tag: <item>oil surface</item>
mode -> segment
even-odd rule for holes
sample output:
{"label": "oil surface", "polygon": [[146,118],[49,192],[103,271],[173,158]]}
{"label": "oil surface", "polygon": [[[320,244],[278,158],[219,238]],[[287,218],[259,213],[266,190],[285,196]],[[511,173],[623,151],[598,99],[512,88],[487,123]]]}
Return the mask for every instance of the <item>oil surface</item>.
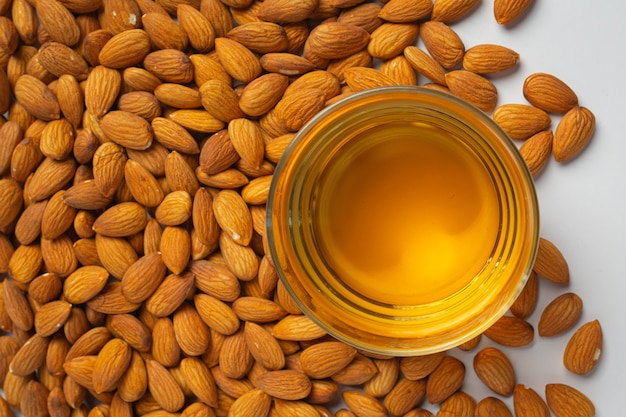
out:
{"label": "oil surface", "polygon": [[367,130],[349,142],[331,160],[319,185],[315,214],[317,223],[316,240],[326,261],[344,283],[353,290],[375,301],[396,305],[415,305],[440,300],[462,288],[478,274],[490,256],[498,230],[500,218],[496,191],[487,170],[478,158],[458,139],[444,131],[424,124],[408,123],[396,123]]}

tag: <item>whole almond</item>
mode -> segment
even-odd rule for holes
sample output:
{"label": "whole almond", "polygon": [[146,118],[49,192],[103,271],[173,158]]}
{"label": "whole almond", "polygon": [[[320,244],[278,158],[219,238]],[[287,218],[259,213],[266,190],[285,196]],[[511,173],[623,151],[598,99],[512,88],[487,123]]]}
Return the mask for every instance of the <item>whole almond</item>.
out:
{"label": "whole almond", "polygon": [[227,304],[220,300],[207,294],[196,294],[194,298],[195,305],[202,319],[208,326],[221,334],[228,335],[235,333],[239,328],[240,324],[239,319],[232,309]]}
{"label": "whole almond", "polygon": [[57,97],[61,111],[64,116],[72,125],[75,129],[79,126],[82,120],[84,108],[84,95],[76,78],[69,74],[64,74],[59,77],[57,87]]}
{"label": "whole almond", "polygon": [[417,85],[417,74],[407,59],[402,54],[395,57],[384,61],[380,65],[380,71],[394,80],[399,85]]}
{"label": "whole almond", "polygon": [[118,103],[118,109],[121,110],[130,112],[142,117],[150,121],[162,114],[161,103],[154,94],[144,91],[135,91],[122,94],[119,98]]}
{"label": "whole almond", "polygon": [[66,45],[71,47],[77,44],[80,38],[80,30],[72,13],[58,0],[53,0],[36,4],[36,10],[42,26],[46,31],[52,40]]}
{"label": "whole almond", "polygon": [[504,352],[494,347],[487,347],[478,352],[473,359],[473,366],[476,373],[483,383],[493,391],[499,395],[508,396],[512,394],[516,384],[515,373],[512,364]]}
{"label": "whole almond", "polygon": [[534,339],[534,329],[530,323],[523,319],[512,316],[503,316],[484,332],[484,335],[500,345],[512,347],[520,347],[529,345]]}
{"label": "whole almond", "polygon": [[521,16],[531,3],[531,0],[496,0],[494,3],[494,14],[496,21],[500,24],[506,24],[511,22]]}
{"label": "whole almond", "polygon": [[261,54],[281,52],[285,51],[288,46],[288,41],[286,33],[282,27],[276,23],[259,21],[242,24],[235,27],[227,34],[228,38],[235,40],[248,48],[253,52]]}
{"label": "whole almond", "polygon": [[189,44],[197,51],[201,53],[209,52],[213,48],[216,34],[211,22],[203,15],[201,11],[188,4],[180,3],[177,8],[177,16],[179,25],[185,32],[189,40]]}
{"label": "whole almond", "polygon": [[410,380],[406,378],[400,378],[390,392],[384,398],[383,403],[386,409],[394,415],[404,415],[422,402],[426,392],[426,380]]}
{"label": "whole almond", "polygon": [[121,280],[121,290],[125,297],[131,302],[136,303],[143,301],[149,297],[156,289],[165,277],[166,269],[160,253],[145,255],[128,267]]}
{"label": "whole almond", "polygon": [[184,354],[190,356],[200,356],[206,352],[210,343],[210,335],[208,327],[205,325],[196,309],[192,307],[189,303],[183,303],[175,312],[173,316],[173,326],[177,342]]}
{"label": "whole almond", "polygon": [[124,341],[118,338],[113,338],[104,345],[98,354],[93,369],[93,387],[96,392],[105,392],[113,389],[127,368],[130,363],[132,353],[129,345]]}
{"label": "whole almond", "polygon": [[182,273],[186,267],[189,261],[191,253],[191,242],[189,232],[187,229],[180,226],[166,226],[161,237],[160,246],[160,250],[163,262],[170,271],[176,274]]}
{"label": "whole almond", "polygon": [[24,193],[21,186],[17,182],[12,179],[0,179],[0,197],[5,203],[0,211],[0,231],[6,232],[19,215],[22,207]]}
{"label": "whole almond", "polygon": [[41,246],[41,242],[30,244],[17,246],[9,259],[8,270],[9,273],[17,285],[25,285],[31,282],[37,275],[43,263],[43,258]]}
{"label": "whole almond", "polygon": [[246,322],[244,328],[244,336],[250,352],[257,362],[265,368],[271,371],[282,369],[285,365],[285,357],[278,341],[266,330],[261,326],[252,322]]}
{"label": "whole almond", "polygon": [[354,348],[341,342],[323,342],[311,346],[303,350],[300,356],[300,360],[303,371],[311,378],[320,379],[332,376],[341,370],[352,361],[357,352]]}
{"label": "whole almond", "polygon": [[145,168],[140,163],[133,160],[128,160],[124,166],[124,176],[127,185],[131,193],[137,202],[148,207],[156,207],[161,203],[165,195],[163,190],[154,176]]}
{"label": "whole almond", "polygon": [[[293,75],[291,74],[281,74],[269,73],[261,76],[247,84],[242,92],[238,103],[241,110],[246,114],[250,116],[260,116],[272,109],[281,98],[289,83],[286,75]],[[260,62],[263,63],[263,57]]]}
{"label": "whole almond", "polygon": [[224,127],[224,123],[210,113],[206,111],[194,109],[181,109],[168,114],[169,118],[179,124],[192,131],[208,133],[216,132],[220,130]]}
{"label": "whole almond", "polygon": [[108,112],[101,120],[100,125],[106,137],[119,145],[133,149],[143,150],[149,147],[152,142],[154,135],[149,123],[144,119],[132,113],[119,110]]}
{"label": "whole almond", "polygon": [[561,284],[565,284],[569,282],[569,267],[563,255],[556,245],[546,238],[541,237],[539,240],[539,244],[537,254],[533,268],[538,275],[555,283]]}
{"label": "whole almond", "polygon": [[496,397],[485,397],[476,404],[475,413],[475,417],[513,417],[513,416],[507,405],[500,399]]}
{"label": "whole almond", "polygon": [[545,390],[546,400],[549,407],[556,417],[576,416],[583,417],[591,417],[595,416],[595,406],[587,396],[577,389],[566,384],[558,383],[551,383],[546,385]]}
{"label": "whole almond", "polygon": [[356,390],[350,389],[342,392],[342,398],[349,409],[353,411],[354,415],[360,416],[383,417],[388,415],[383,405],[375,398],[363,392]]}
{"label": "whole almond", "polygon": [[232,404],[229,412],[233,415],[238,415],[256,417],[260,417],[267,416],[270,411],[269,411],[272,404],[272,397],[260,389],[253,389],[239,396]]}
{"label": "whole almond", "polygon": [[381,397],[387,395],[395,386],[400,374],[399,359],[397,358],[391,358],[389,359],[374,359],[374,362],[378,370],[377,374],[364,384],[363,390],[369,394],[376,397]]}
{"label": "whole almond", "polygon": [[603,343],[602,329],[598,320],[594,320],[586,323],[579,327],[577,331],[570,338],[565,349],[563,359],[565,367],[570,371],[576,374],[582,375],[590,373],[596,366],[601,356]]}
{"label": "whole almond", "polygon": [[169,82],[185,84],[191,82],[194,78],[193,66],[188,56],[183,52],[176,49],[162,49],[148,53],[143,60],[143,67],[164,82]]}
{"label": "whole almond", "polygon": [[200,95],[197,89],[174,83],[163,83],[156,87],[154,91],[154,96],[162,103],[175,108],[182,109],[192,109],[201,107]]}
{"label": "whole almond", "polygon": [[523,87],[523,93],[525,98],[534,106],[551,113],[564,113],[578,105],[578,98],[572,89],[564,82],[552,74],[542,73],[533,73],[525,79]]}
{"label": "whole almond", "polygon": [[323,108],[325,97],[325,92],[318,88],[304,88],[284,96],[275,107],[276,115],[284,123],[287,128],[293,131],[297,131],[309,120]]}
{"label": "whole almond", "polygon": [[294,23],[302,21],[309,17],[312,12],[318,7],[318,1],[314,0],[299,1],[287,0],[271,0],[262,4],[257,12],[257,16],[262,19],[267,21],[276,22]]}
{"label": "whole almond", "polygon": [[203,361],[198,358],[189,357],[181,360],[180,369],[186,380],[190,390],[199,400],[208,405],[213,407],[217,406],[217,391],[215,382],[209,369]]}
{"label": "whole almond", "polygon": [[35,117],[44,120],[52,120],[60,118],[60,107],[57,98],[43,82],[36,78],[28,74],[24,74],[18,78],[14,88],[14,93],[16,98],[27,111]]}
{"label": "whole almond", "polygon": [[[419,32],[419,26],[414,23],[396,23],[386,22],[380,26],[371,33],[369,42],[367,46],[367,50],[372,57],[383,59],[390,59],[397,56],[408,46],[412,45],[415,41]],[[383,8],[382,13],[391,2]]]}
{"label": "whole almond", "polygon": [[504,71],[515,67],[519,61],[519,54],[511,49],[500,45],[488,44],[480,44],[472,47],[465,51],[463,58],[463,69],[480,74],[489,74]]}
{"label": "whole almond", "polygon": [[147,222],[147,214],[144,206],[134,202],[125,202],[112,206],[95,219],[93,226],[93,230],[97,233],[107,236],[117,237],[128,236],[135,234],[144,229]]}
{"label": "whole almond", "polygon": [[462,61],[465,51],[465,47],[462,41],[455,31],[444,23],[435,21],[430,21],[423,23],[420,27],[420,35],[426,48],[434,59],[447,69],[452,68]]}
{"label": "whole almond", "polygon": [[452,93],[457,96],[467,101],[484,111],[489,111],[493,109],[497,101],[497,91],[495,86],[487,79],[477,74],[463,70],[455,70],[445,74],[446,83]]}
{"label": "whole almond", "polygon": [[252,51],[242,44],[232,39],[220,37],[215,40],[215,49],[222,65],[228,74],[237,80],[246,83],[251,81],[258,77],[262,72],[262,68],[259,60]]}
{"label": "whole almond", "polygon": [[141,26],[141,22],[140,17],[142,13],[138,5],[135,1],[129,2],[118,0],[103,0],[102,22],[104,27],[112,33],[115,34],[125,31],[135,29]]}
{"label": "whole almond", "polygon": [[119,72],[115,69],[102,66],[97,66],[90,72],[85,85],[85,103],[87,110],[97,117],[101,117],[110,110],[118,96],[121,87],[122,77]]}
{"label": "whole almond", "polygon": [[53,301],[57,299],[62,290],[63,284],[59,276],[53,273],[48,272],[38,276],[30,282],[28,289],[28,295],[40,304],[44,304]]}
{"label": "whole almond", "polygon": [[155,12],[150,12],[143,15],[141,18],[143,28],[148,34],[154,45],[160,49],[170,49],[185,50],[188,44],[188,37],[186,33],[170,16]]}
{"label": "whole almond", "polygon": [[573,327],[580,317],[582,313],[583,303],[582,299],[575,293],[565,293],[558,296],[549,303],[544,309],[541,315],[538,325],[538,334],[543,337],[550,337],[564,332]]}
{"label": "whole almond", "polygon": [[465,392],[459,391],[452,395],[441,404],[439,414],[444,416],[449,415],[464,417],[474,417],[475,414],[476,402],[474,398]]}
{"label": "whole almond", "polygon": [[527,386],[521,384],[517,384],[514,390],[513,397],[513,404],[516,417],[550,417],[550,412],[546,403],[535,390]]}
{"label": "whole almond", "polygon": [[2,297],[4,304],[4,308],[6,313],[12,321],[14,326],[23,330],[27,331],[31,329],[34,323],[34,315],[25,295],[12,280],[4,280],[2,287]]}
{"label": "whole almond", "polygon": [[267,323],[279,320],[287,314],[286,310],[278,303],[267,299],[255,296],[240,296],[232,305],[232,310],[241,320],[259,323]]}
{"label": "whole almond", "polygon": [[387,22],[404,23],[415,22],[429,15],[433,9],[433,2],[426,0],[391,0],[382,7],[379,16]]}
{"label": "whole almond", "polygon": [[272,329],[272,333],[277,339],[288,340],[312,340],[326,335],[326,332],[307,317],[300,315],[289,315],[283,319]]}
{"label": "whole almond", "polygon": [[181,388],[172,375],[163,365],[154,360],[147,360],[146,365],[148,380],[148,384],[150,391],[158,405],[168,412],[175,412],[181,409],[184,405],[185,398]]}
{"label": "whole almond", "polygon": [[460,1],[452,0],[438,0],[434,2],[431,16],[431,20],[447,23],[451,23],[464,17],[474,9],[478,5],[479,1],[477,0],[464,0]]}
{"label": "whole almond", "polygon": [[55,42],[48,42],[41,46],[38,57],[39,61],[44,68],[55,76],[60,77],[65,74],[74,76],[79,81],[86,79],[89,72],[87,64],[81,55],[63,43]]}
{"label": "whole almond", "polygon": [[[330,22],[316,26],[311,32],[306,42],[310,50],[314,51],[315,55],[323,59],[338,59],[347,57],[357,52],[367,45],[370,38],[369,33],[363,29],[357,26],[349,24],[337,22]],[[305,58],[308,58],[305,52]]]}
{"label": "whole almond", "polygon": [[446,85],[445,69],[433,58],[424,51],[416,46],[407,46],[404,50],[404,55],[414,69],[418,72],[437,84],[444,86]]}
{"label": "whole almond", "polygon": [[188,154],[195,154],[199,153],[199,146],[191,134],[185,129],[182,126],[171,120],[163,117],[155,117],[151,123],[151,127],[154,134],[154,138],[165,147],[170,150],[176,151]]}
{"label": "whole almond", "polygon": [[575,106],[564,114],[556,129],[554,136],[553,151],[554,157],[557,162],[565,162],[573,158],[577,155],[587,146],[593,135],[595,128],[595,116],[591,111],[584,107]]}
{"label": "whole almond", "polygon": [[244,246],[249,243],[253,232],[251,215],[246,203],[241,197],[239,193],[231,190],[222,190],[215,197],[212,205],[216,220],[222,229],[236,242]]}
{"label": "whole almond", "polygon": [[238,105],[238,98],[229,83],[216,79],[208,81],[201,85],[199,90],[202,106],[214,117],[224,122],[228,122],[233,119],[240,118],[244,115]]}
{"label": "whole almond", "polygon": [[552,153],[553,139],[554,136],[551,130],[547,130],[536,134],[524,141],[519,149],[520,153],[532,175],[535,176],[541,172],[548,162]]}
{"label": "whole almond", "polygon": [[[29,338],[25,342],[14,355],[9,365],[9,373],[21,376],[27,376],[32,373],[43,364],[45,363],[46,355],[50,338],[35,334]],[[6,380],[5,381],[5,389],[8,388]]]}
{"label": "whole almond", "polygon": [[495,109],[492,117],[512,139],[526,139],[533,135],[546,129],[551,124],[551,118],[547,113],[540,109],[533,106],[522,104],[505,104]]}
{"label": "whole almond", "polygon": [[146,31],[139,29],[129,29],[121,32],[113,36],[102,48],[98,57],[100,64],[112,68],[123,68],[130,67],[141,62],[151,50],[150,38]]}
{"label": "whole almond", "polygon": [[444,356],[441,362],[429,376],[426,387],[426,395],[430,403],[440,403],[444,401],[460,388],[463,382],[465,375],[465,367],[463,363],[457,359],[451,356]]}
{"label": "whole almond", "polygon": [[539,281],[536,273],[532,271],[525,284],[523,289],[515,301],[510,308],[511,313],[516,317],[525,318],[529,317],[534,311],[538,301],[539,285]]}
{"label": "whole almond", "polygon": [[105,286],[109,276],[107,270],[99,266],[94,265],[90,266],[83,266],[79,268],[67,277],[63,283],[63,293],[65,298],[70,302],[76,304],[80,304],[88,301],[101,291]]}
{"label": "whole almond", "polygon": [[65,301],[57,300],[45,304],[40,307],[35,314],[34,321],[35,331],[40,335],[44,337],[50,336],[57,332],[65,323],[69,316],[72,305]]}

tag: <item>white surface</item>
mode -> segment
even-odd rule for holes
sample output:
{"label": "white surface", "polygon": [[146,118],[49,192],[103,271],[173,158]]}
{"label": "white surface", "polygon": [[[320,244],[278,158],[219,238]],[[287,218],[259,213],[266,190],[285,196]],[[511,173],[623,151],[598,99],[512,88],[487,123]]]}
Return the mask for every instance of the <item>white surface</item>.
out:
{"label": "white surface", "polygon": [[[624,72],[626,68],[626,26],[623,21],[626,11],[626,2],[611,0],[593,2],[570,0],[536,0],[526,15],[510,26],[499,26],[492,15],[493,0],[484,0],[470,16],[452,26],[465,43],[466,48],[482,43],[497,43],[516,50],[521,56],[519,68],[511,73],[491,79],[499,90],[499,103],[525,103],[522,93],[523,80],[533,72],[549,72],[559,77],[571,86],[578,95],[580,104],[595,112],[597,123],[596,132],[590,144],[578,157],[566,164],[559,164],[552,160],[536,180],[541,212],[541,234],[559,247],[569,263],[572,282],[567,286],[558,286],[541,280],[539,305],[529,320],[536,326],[543,307],[557,295],[571,290],[584,298],[584,312],[579,324],[598,318],[604,331],[604,348],[598,367],[588,376],[573,375],[562,366],[562,356],[565,345],[574,330],[553,338],[537,338],[531,346],[521,349],[503,349],[510,357],[516,370],[518,382],[530,386],[543,396],[545,383],[564,382],[579,389],[595,402],[598,417],[623,415],[620,390],[624,387],[626,334],[624,322],[626,315],[626,217],[623,213],[626,202],[626,140],[624,136],[626,87]],[[468,373],[463,389],[478,399],[491,394],[476,378],[471,367],[471,355],[464,355]],[[559,118],[553,116],[553,129]]]}

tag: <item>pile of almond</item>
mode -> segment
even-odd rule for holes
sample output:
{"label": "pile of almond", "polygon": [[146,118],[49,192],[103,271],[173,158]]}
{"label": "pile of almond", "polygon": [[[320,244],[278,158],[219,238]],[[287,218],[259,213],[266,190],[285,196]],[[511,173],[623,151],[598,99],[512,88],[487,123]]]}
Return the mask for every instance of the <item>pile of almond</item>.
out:
{"label": "pile of almond", "polygon": [[[517,66],[519,54],[501,45],[477,45],[467,48],[451,26],[478,6],[479,0],[185,0],[0,0],[0,115],[0,330],[0,416],[68,416],[408,416],[431,416],[435,406],[438,416],[511,416],[509,396],[516,416],[594,416],[594,404],[576,388],[554,381],[536,391],[517,380],[505,350],[531,345],[536,331],[527,319],[536,307],[540,277],[563,285],[569,282],[568,266],[558,248],[542,238],[534,273],[510,312],[480,338],[459,348],[475,352],[473,371],[495,395],[477,400],[462,390],[466,366],[450,352],[410,358],[385,357],[361,352],[329,336],[301,312],[282,286],[267,252],[265,206],[275,165],[299,128],[324,107],[356,91],[384,85],[420,85],[450,92],[489,112],[513,139],[524,140],[520,150],[534,175],[543,168],[552,154],[557,161],[570,160],[584,148],[593,134],[595,119],[566,84],[550,74],[530,74],[522,88],[529,104],[497,105],[497,89],[487,75]],[[578,323],[583,301],[574,293],[564,293],[545,307],[536,329],[541,337],[551,337],[578,326],[563,352],[564,367],[576,374],[588,374],[594,370],[603,346],[599,322]],[[531,0],[494,0],[494,20],[503,24],[519,19]],[[550,113],[563,115],[552,134]]]}

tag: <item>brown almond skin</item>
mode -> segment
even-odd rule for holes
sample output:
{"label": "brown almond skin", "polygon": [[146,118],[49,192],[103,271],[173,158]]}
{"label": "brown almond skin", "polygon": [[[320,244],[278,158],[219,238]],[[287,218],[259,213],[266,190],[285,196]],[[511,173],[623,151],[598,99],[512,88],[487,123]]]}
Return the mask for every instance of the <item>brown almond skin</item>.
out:
{"label": "brown almond skin", "polygon": [[578,98],[574,91],[564,82],[552,74],[542,73],[533,73],[525,79],[523,86],[523,93],[525,98],[533,105],[550,113],[564,113],[578,105]]}
{"label": "brown almond skin", "polygon": [[595,416],[595,407],[593,403],[587,396],[577,389],[566,384],[558,383],[548,383],[545,388],[546,400],[550,409],[556,417],[566,417],[570,416],[591,417]]}
{"label": "brown almond skin", "polygon": [[570,278],[568,265],[563,255],[553,242],[543,237],[540,237],[538,249],[533,269],[538,275],[555,283],[560,284],[567,284]]}
{"label": "brown almond skin", "polygon": [[474,357],[473,363],[474,369],[477,375],[486,386],[496,393],[504,396],[508,396],[512,394],[515,386],[515,373],[512,364],[506,355],[500,350],[494,347],[487,347],[478,352]]}
{"label": "brown almond skin", "polygon": [[566,113],[557,126],[554,137],[553,151],[554,157],[557,162],[565,162],[571,160],[581,152],[589,143],[595,131],[595,116],[590,110],[584,107],[575,106]]}
{"label": "brown almond skin", "polygon": [[548,406],[538,393],[533,389],[527,386],[518,383],[515,388],[513,396],[513,402],[515,414],[516,417],[550,417],[550,412]]}
{"label": "brown almond skin", "polygon": [[543,337],[550,337],[564,332],[571,328],[575,324],[582,314],[583,302],[581,298],[576,293],[564,293],[552,300],[544,309],[541,315],[538,325],[538,334]]}
{"label": "brown almond skin", "polygon": [[567,369],[572,372],[579,375],[584,375],[588,374],[594,370],[601,356],[603,344],[602,328],[598,320],[593,320],[582,325],[578,329],[572,336],[568,342],[564,352],[563,359],[564,364]]}

